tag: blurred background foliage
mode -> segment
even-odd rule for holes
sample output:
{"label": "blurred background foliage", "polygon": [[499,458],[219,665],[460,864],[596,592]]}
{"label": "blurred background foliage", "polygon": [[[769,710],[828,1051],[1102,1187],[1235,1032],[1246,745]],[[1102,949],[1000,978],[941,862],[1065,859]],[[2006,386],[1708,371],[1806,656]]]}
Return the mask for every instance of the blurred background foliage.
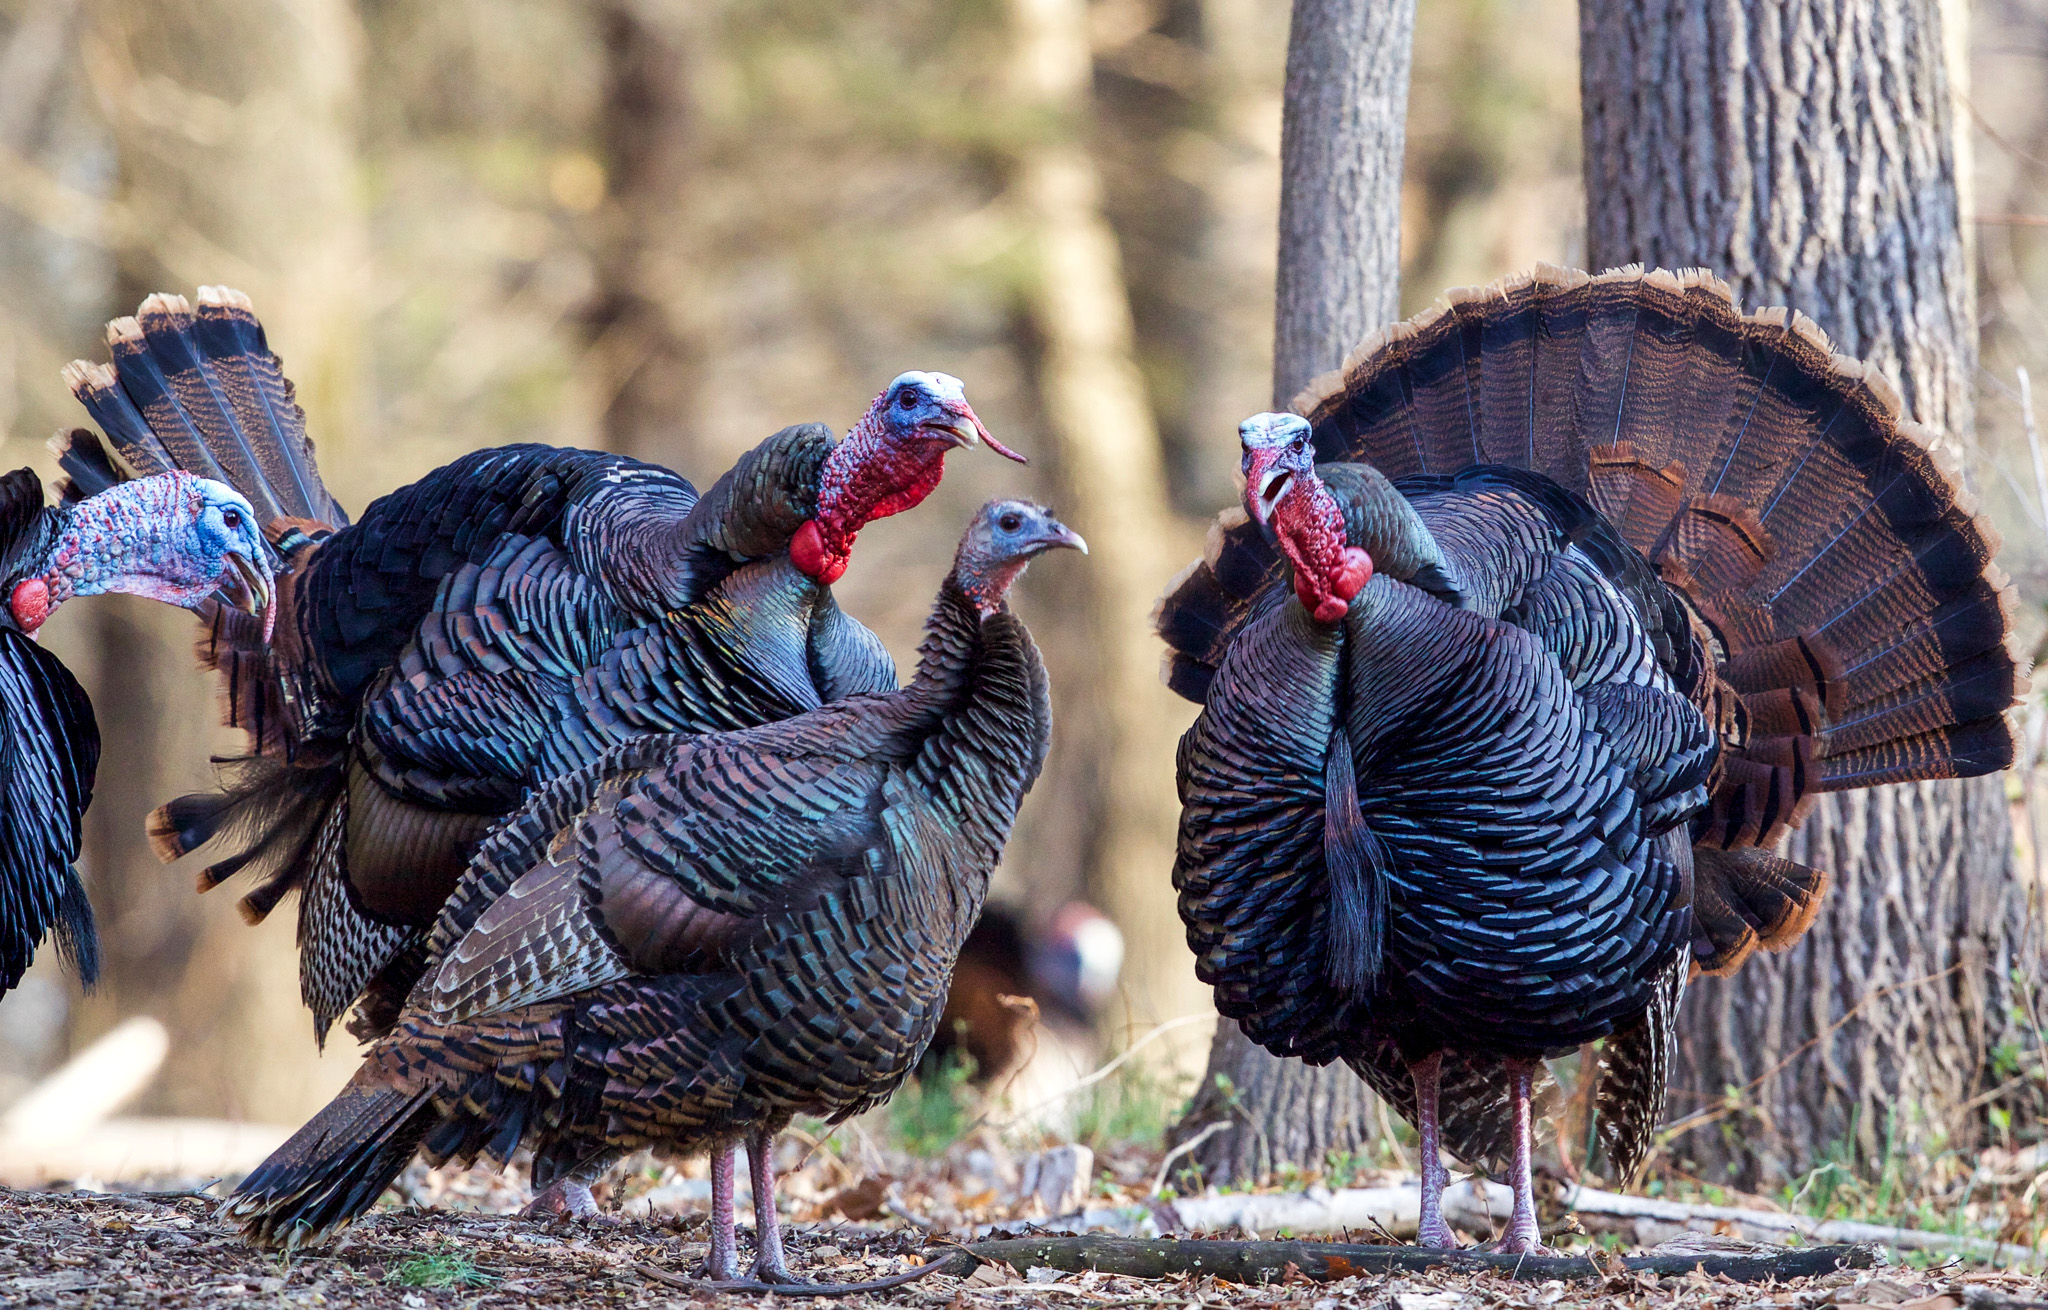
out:
{"label": "blurred background foliage", "polygon": [[[328,481],[352,508],[472,448],[517,440],[609,447],[675,466],[704,486],[746,448],[783,424],[819,418],[843,429],[896,373],[913,367],[957,373],[991,429],[1034,461],[1027,471],[967,453],[924,508],[868,529],[838,594],[906,663],[965,512],[998,491],[1038,494],[1090,537],[1132,544],[1035,568],[1020,603],[1050,661],[1061,721],[1054,755],[1006,859],[995,893],[1029,919],[1082,896],[1117,916],[1131,945],[1109,1043],[1207,1006],[1171,908],[1171,747],[1193,709],[1111,671],[1155,663],[1142,606],[1199,546],[1205,519],[1234,498],[1235,423],[1268,405],[1285,6],[1249,0],[878,0],[857,6],[793,0],[0,0],[0,465],[53,470],[44,439],[83,420],[57,376],[66,359],[103,356],[99,326],[150,292],[226,282],[250,293],[305,402]],[[226,893],[194,897],[189,871],[159,867],[141,840],[148,807],[205,781],[207,754],[232,747],[189,660],[187,616],[115,599],[67,608],[47,631],[95,696],[107,741],[85,866],[108,944],[108,980],[82,999],[50,958],[0,1008],[0,1104],[126,1014],[153,1014],[172,1030],[172,1054],[141,1110],[295,1123],[354,1065],[346,1042],[318,1058],[297,993],[290,907],[252,932]],[[1404,191],[1404,308],[1420,309],[1444,288],[1583,256],[1576,8],[1569,0],[1439,0],[1419,10]],[[1985,340],[1974,482],[2003,523],[2035,639],[2048,582],[2048,531],[2017,404],[2017,368],[2048,369],[2048,12],[2039,0],[1981,0],[1974,13],[1969,88]],[[1077,357],[1114,382],[1096,411],[1058,399]],[[1199,1023],[1155,1047],[1197,1070],[1207,1035]]]}

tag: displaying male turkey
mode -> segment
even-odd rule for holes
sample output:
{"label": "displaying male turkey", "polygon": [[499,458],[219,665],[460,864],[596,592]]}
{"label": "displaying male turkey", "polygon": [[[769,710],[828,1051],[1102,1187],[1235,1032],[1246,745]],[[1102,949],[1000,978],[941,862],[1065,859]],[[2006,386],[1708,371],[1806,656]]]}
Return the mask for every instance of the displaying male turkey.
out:
{"label": "displaying male turkey", "polygon": [[933,607],[914,680],[899,692],[859,695],[775,724],[718,735],[644,737],[547,786],[485,843],[433,932],[430,963],[392,1033],[378,1042],[346,1089],[240,1186],[227,1209],[253,1240],[279,1246],[319,1240],[366,1209],[420,1148],[431,1159],[507,1159],[523,1141],[535,1150],[535,1178],[572,1211],[591,1209],[586,1183],[622,1152],[713,1153],[712,1276],[733,1275],[733,1144],[745,1138],[753,1172],[760,1280],[789,1281],[775,1218],[770,1144],[795,1113],[840,1120],[886,1099],[914,1066],[937,1024],[954,960],[981,907],[990,874],[1050,744],[1045,668],[1005,594],[1030,559],[1051,548],[1086,546],[1040,506],[999,500],[976,514]]}
{"label": "displaying male turkey", "polygon": [[[240,872],[256,880],[242,907],[256,921],[300,889],[301,988],[320,1035],[359,998],[358,1034],[386,1031],[418,973],[425,936],[483,834],[539,784],[641,734],[728,730],[784,718],[850,694],[896,687],[894,666],[878,638],[839,611],[829,592],[864,524],[917,505],[939,482],[948,450],[980,443],[1016,460],[983,429],[956,379],[935,372],[902,374],[840,442],[820,424],[784,428],[745,456],[703,496],[669,470],[618,455],[527,444],[472,453],[375,502],[353,526],[323,489],[291,390],[244,296],[202,287],[197,308],[160,294],[108,328],[112,366],[73,365],[73,387],[128,464],[142,472],[172,466],[216,474],[248,490],[283,557],[278,641],[221,612],[201,640],[201,661],[222,671],[230,724],[247,730],[251,748],[220,792],[180,798],[153,817],[152,841],[167,860],[216,840],[223,854],[199,877],[202,891]],[[73,448],[90,456],[98,442],[80,431]]]}
{"label": "displaying male turkey", "polygon": [[269,621],[272,572],[251,504],[227,486],[176,472],[132,482],[91,497],[49,507],[35,471],[23,467],[0,477],[0,669],[0,995],[16,987],[49,932],[87,986],[98,977],[98,948],[91,905],[75,870],[101,746],[89,698],[60,660],[37,644],[37,632],[53,610],[73,597],[123,591],[194,609],[223,596],[248,609],[259,632]]}
{"label": "displaying male turkey", "polygon": [[1421,1127],[1425,1173],[1422,1241],[1446,1246],[1438,1138],[1470,1162],[1510,1158],[1516,1201],[1505,1249],[1535,1250],[1529,1108],[1543,1058],[1604,1037],[1598,1128],[1615,1173],[1631,1175],[1661,1114],[1674,1013],[1690,970],[1727,974],[1758,946],[1782,950],[1812,923],[1828,876],[1771,853],[1821,792],[2003,769],[2014,753],[2005,713],[2020,685],[1993,539],[1923,431],[1899,419],[1898,395],[1875,370],[1836,354],[1813,322],[1778,309],[1744,315],[1710,274],[1539,271],[1450,299],[1372,339],[1295,402],[1307,418],[1263,414],[1243,427],[1246,511],[1221,518],[1204,559],[1170,591],[1159,612],[1171,686],[1206,707],[1181,747],[1183,814],[1175,878],[1191,944],[1221,1009],[1267,1049],[1319,1063],[1343,1057]]}

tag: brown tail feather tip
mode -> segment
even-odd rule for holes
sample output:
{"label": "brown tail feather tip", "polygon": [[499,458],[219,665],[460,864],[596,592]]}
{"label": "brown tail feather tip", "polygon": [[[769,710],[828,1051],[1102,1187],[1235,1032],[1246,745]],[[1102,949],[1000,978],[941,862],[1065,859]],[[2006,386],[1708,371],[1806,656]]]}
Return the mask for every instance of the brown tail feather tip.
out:
{"label": "brown tail feather tip", "polygon": [[[151,850],[162,863],[172,863],[190,853],[167,806],[159,806],[150,813],[146,821],[146,833]],[[202,872],[199,890],[205,892],[213,884],[206,881],[206,875]]]}
{"label": "brown tail feather tip", "polygon": [[238,290],[223,286],[210,286],[202,285],[197,290],[197,297],[200,305],[221,305],[253,312],[253,302],[249,296]]}
{"label": "brown tail feather tip", "polygon": [[74,395],[82,399],[88,392],[108,389],[117,385],[117,376],[113,366],[80,359],[69,362],[61,371],[61,376],[67,387]]}
{"label": "brown tail feather tip", "polygon": [[1695,970],[1713,976],[1729,976],[1759,947],[1776,952],[1786,950],[1812,927],[1832,880],[1830,872],[1802,865],[1756,847],[1732,851],[1699,850],[1695,852],[1695,934],[1713,949],[1706,955],[1696,951]]}
{"label": "brown tail feather tip", "polygon": [[192,306],[184,296],[176,293],[157,292],[147,295],[139,308],[137,319],[160,315],[180,319],[190,319],[193,314]]}
{"label": "brown tail feather tip", "polygon": [[121,316],[109,320],[105,327],[105,339],[110,349],[127,344],[143,341],[145,335],[139,318],[132,316]]}

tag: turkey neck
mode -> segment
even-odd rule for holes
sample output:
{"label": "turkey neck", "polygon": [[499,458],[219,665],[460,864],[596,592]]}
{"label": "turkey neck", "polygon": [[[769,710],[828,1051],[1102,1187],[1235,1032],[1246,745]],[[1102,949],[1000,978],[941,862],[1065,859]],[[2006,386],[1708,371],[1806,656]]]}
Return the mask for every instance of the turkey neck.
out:
{"label": "turkey neck", "polygon": [[686,514],[648,513],[620,522],[611,534],[600,534],[605,554],[603,569],[614,577],[623,577],[644,606],[656,614],[699,602],[713,586],[746,563],[785,553],[796,530],[815,514],[823,465],[835,441],[831,430],[818,423],[784,428],[745,454],[698,499]]}
{"label": "turkey neck", "polygon": [[1026,626],[1003,603],[985,618],[949,575],[929,620],[915,677],[896,698],[903,736],[914,739],[906,770],[909,780],[936,802],[978,848],[977,868],[990,869],[1006,840],[1019,803],[1041,769],[1049,744],[1050,710],[1045,668]]}

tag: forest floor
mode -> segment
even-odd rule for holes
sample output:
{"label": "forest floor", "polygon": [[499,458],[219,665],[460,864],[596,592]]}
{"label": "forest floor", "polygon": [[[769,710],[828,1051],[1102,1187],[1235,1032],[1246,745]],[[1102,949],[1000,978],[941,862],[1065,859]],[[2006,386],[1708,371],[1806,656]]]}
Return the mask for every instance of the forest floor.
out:
{"label": "forest floor", "polygon": [[[214,1216],[216,1200],[199,1194],[0,1192],[0,1303],[9,1306],[303,1306],[337,1310],[586,1306],[663,1307],[754,1295],[719,1293],[696,1282],[690,1271],[706,1252],[700,1216],[550,1226],[475,1212],[384,1210],[363,1219],[327,1250],[284,1257],[252,1250]],[[1697,1307],[1701,1310],[1874,1306],[1895,1310],[1996,1310],[2048,1301],[2048,1284],[2038,1276],[1960,1268],[1853,1270],[1765,1285],[1739,1284],[1693,1272],[1682,1276],[1620,1275],[1576,1281],[1518,1282],[1496,1275],[1438,1270],[1319,1283],[1294,1278],[1263,1286],[1231,1285],[1206,1276],[1146,1279],[1034,1269],[1027,1278],[996,1264],[964,1278],[941,1272],[902,1289],[848,1298],[850,1306],[877,1303],[990,1310],[1019,1306],[1136,1307],[1300,1306],[1316,1310],[1571,1310],[1575,1307]],[[879,1278],[922,1263],[923,1236],[905,1228],[842,1224],[796,1226],[791,1233],[791,1263],[811,1276],[843,1282]]]}
{"label": "forest floor", "polygon": [[[691,1213],[549,1225],[477,1210],[385,1208],[365,1217],[324,1250],[285,1256],[253,1250],[216,1216],[217,1199],[201,1192],[0,1191],[0,1306],[319,1307],[323,1310],[598,1306],[644,1308],[761,1301],[765,1297],[711,1290],[692,1275],[705,1250],[705,1217]],[[2048,1306],[2048,1281],[2036,1274],[1976,1269],[1953,1263],[1929,1269],[1892,1266],[1757,1284],[1690,1272],[1676,1277],[1614,1271],[1602,1277],[1539,1282],[1444,1269],[1312,1283],[1289,1267],[1278,1282],[1253,1287],[1195,1275],[1147,1279],[983,1264],[966,1277],[937,1272],[907,1287],[848,1298],[845,1304],[1004,1310],[1009,1307],[1301,1307],[1305,1310],[1624,1310],[1743,1310],[1883,1307],[1887,1310],[2004,1310]],[[952,1244],[932,1243],[916,1228],[840,1221],[791,1224],[790,1265],[808,1277],[844,1282],[878,1279],[942,1257]]]}

